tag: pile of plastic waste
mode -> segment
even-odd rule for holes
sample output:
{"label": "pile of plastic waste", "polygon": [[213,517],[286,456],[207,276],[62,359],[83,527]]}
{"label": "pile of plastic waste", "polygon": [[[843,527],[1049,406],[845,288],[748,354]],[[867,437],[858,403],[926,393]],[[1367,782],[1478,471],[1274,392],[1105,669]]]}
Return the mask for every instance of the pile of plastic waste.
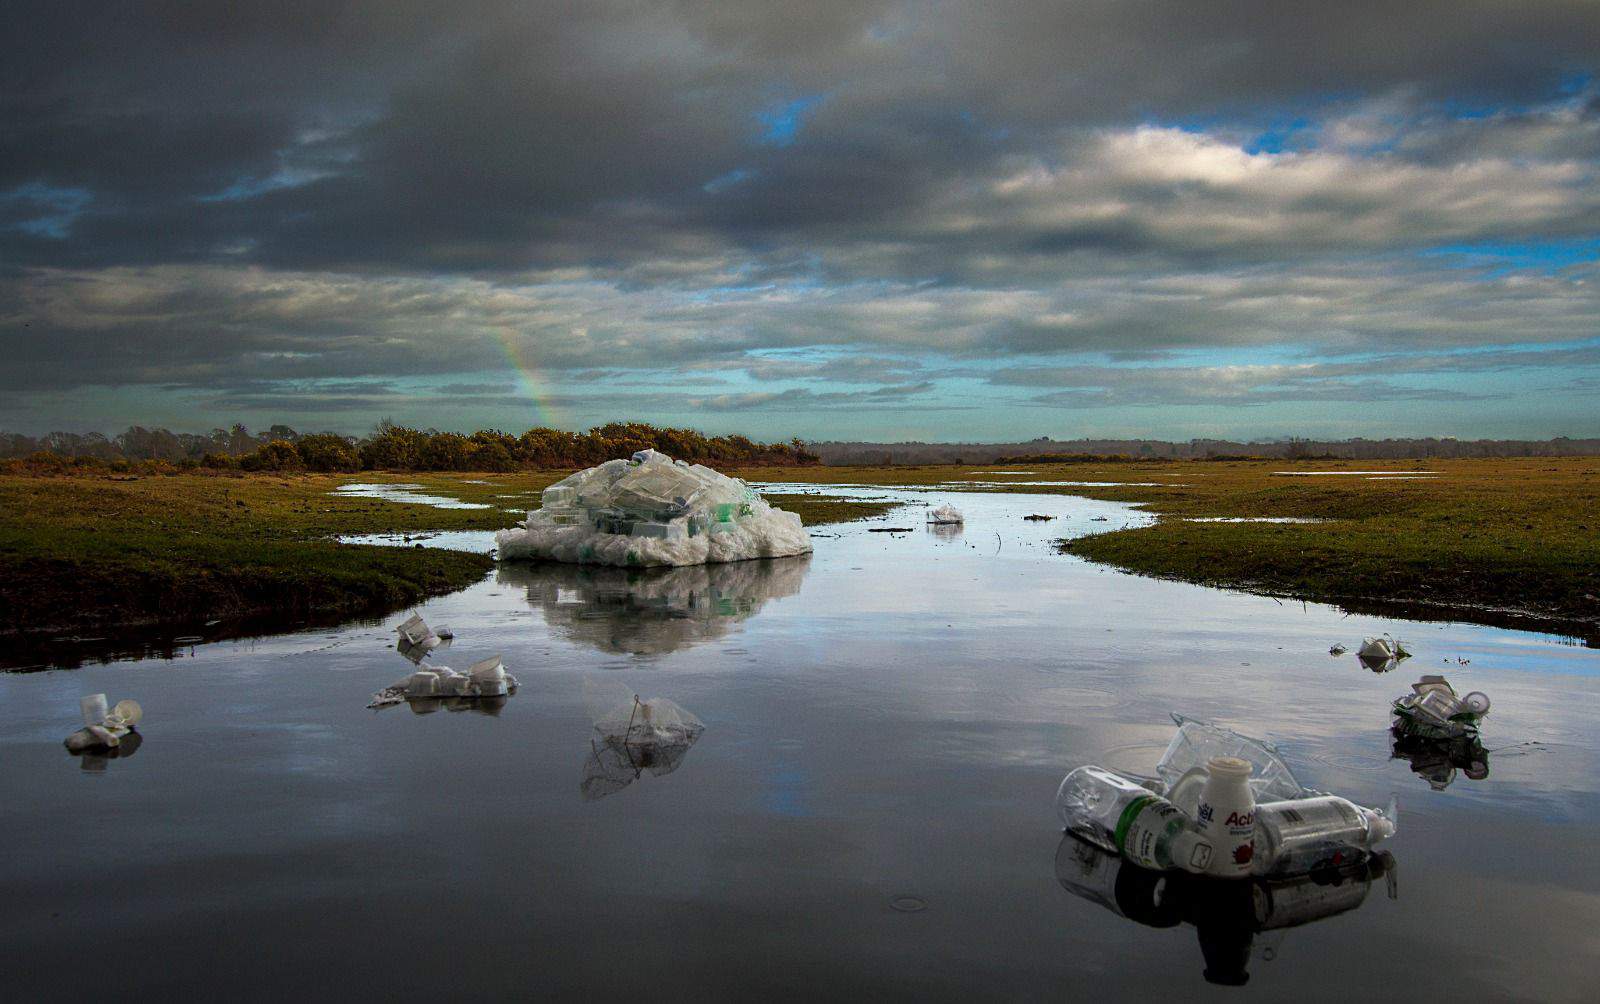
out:
{"label": "pile of plastic waste", "polygon": [[812,546],[798,516],[769,505],[742,480],[728,477],[706,466],[677,461],[654,450],[643,450],[626,460],[613,460],[572,475],[543,491],[540,508],[529,513],[523,527],[502,531],[495,538],[502,559],[537,559],[620,566],[687,565],[809,553]]}
{"label": "pile of plastic waste", "polygon": [[930,510],[927,515],[927,523],[937,525],[964,524],[964,518],[962,513],[951,505],[947,504]]}
{"label": "pile of plastic waste", "polygon": [[1485,694],[1474,690],[1460,697],[1444,677],[1436,675],[1423,675],[1412,687],[1413,692],[1395,699],[1392,706],[1393,720],[1391,728],[1396,735],[1408,735],[1426,739],[1445,740],[1476,736],[1480,722],[1490,709],[1490,698]]}
{"label": "pile of plastic waste", "polygon": [[380,708],[410,701],[416,711],[434,710],[441,701],[453,708],[461,708],[478,701],[501,701],[515,692],[518,686],[516,678],[506,672],[500,655],[494,655],[473,664],[463,673],[444,666],[422,665],[421,660],[454,637],[447,630],[433,631],[419,615],[414,615],[396,628],[399,638],[397,649],[407,659],[419,665],[415,671],[373,695],[369,708]]}
{"label": "pile of plastic waste", "polygon": [[1259,740],[1210,724],[1174,715],[1179,728],[1151,778],[1130,778],[1097,766],[1080,767],[1066,775],[1057,794],[1057,808],[1067,831],[1148,870],[1176,869],[1219,877],[1297,875],[1366,858],[1375,844],[1394,833],[1396,809],[1376,810],[1360,806],[1340,797],[1303,788],[1275,749]]}
{"label": "pile of plastic waste", "polygon": [[621,684],[607,685],[585,680],[585,692],[599,738],[592,740],[579,787],[586,801],[597,800],[622,790],[648,771],[653,776],[660,776],[676,771],[705,728],[697,717],[667,698],[643,699]]}
{"label": "pile of plastic waste", "polygon": [[118,749],[131,734],[136,736],[134,729],[143,717],[142,709],[136,701],[124,699],[109,709],[106,694],[99,693],[81,697],[80,705],[84,726],[67,737],[64,742],[67,749],[75,753]]}

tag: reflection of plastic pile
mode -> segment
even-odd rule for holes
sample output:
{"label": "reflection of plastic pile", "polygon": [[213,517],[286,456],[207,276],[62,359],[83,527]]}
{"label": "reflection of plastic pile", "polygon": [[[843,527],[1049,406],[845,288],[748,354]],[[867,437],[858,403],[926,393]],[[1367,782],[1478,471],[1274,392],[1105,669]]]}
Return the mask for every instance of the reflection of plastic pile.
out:
{"label": "reflection of plastic pile", "polygon": [[1447,739],[1431,739],[1397,733],[1392,738],[1391,759],[1407,759],[1413,772],[1426,780],[1432,790],[1445,790],[1456,778],[1458,768],[1471,780],[1483,780],[1489,776],[1488,751],[1483,746],[1476,735]]}
{"label": "reflection of plastic pile", "polygon": [[635,569],[555,564],[502,565],[497,576],[501,583],[525,586],[529,604],[540,609],[549,626],[572,639],[611,653],[654,654],[670,652],[724,636],[739,622],[756,615],[769,600],[798,593],[809,565],[809,557],[797,558],[663,568]]}
{"label": "reflection of plastic pile", "polygon": [[621,684],[609,687],[586,680],[585,693],[593,711],[598,739],[591,739],[580,788],[585,801],[598,800],[626,788],[648,771],[652,776],[662,776],[676,771],[705,728],[697,717],[666,698],[641,699]]}
{"label": "reflection of plastic pile", "polygon": [[962,513],[949,504],[944,505],[930,510],[927,515],[927,522],[936,525],[958,525],[963,524],[964,518]]}
{"label": "reflection of plastic pile", "polygon": [[501,557],[619,566],[687,565],[809,553],[811,546],[798,516],[770,506],[742,480],[730,478],[702,465],[676,461],[654,450],[644,450],[627,460],[614,460],[577,473],[543,490],[540,508],[530,512],[523,527],[499,532],[496,538]]}
{"label": "reflection of plastic pile", "polygon": [[[1388,875],[1388,898],[1396,898],[1394,857],[1381,851],[1364,860],[1293,877],[1232,881],[1174,872],[1156,872],[1134,866],[1118,856],[1067,833],[1057,849],[1055,867],[1057,879],[1066,890],[1140,924],[1165,929],[1187,922],[1195,927],[1205,963],[1204,976],[1208,982],[1240,986],[1248,980],[1248,966],[1257,935],[1305,925],[1355,909],[1363,903],[1375,878]],[[1270,934],[1262,956],[1269,961],[1280,951],[1281,934]]]}

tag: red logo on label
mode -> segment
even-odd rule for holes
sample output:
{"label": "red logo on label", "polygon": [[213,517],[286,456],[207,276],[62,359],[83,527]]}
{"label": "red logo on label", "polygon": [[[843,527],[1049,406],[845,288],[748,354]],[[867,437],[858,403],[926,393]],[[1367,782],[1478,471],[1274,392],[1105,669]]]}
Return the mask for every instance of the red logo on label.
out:
{"label": "red logo on label", "polygon": [[1242,865],[1249,863],[1253,857],[1253,844],[1243,844],[1236,848],[1233,856],[1235,864]]}
{"label": "red logo on label", "polygon": [[1229,827],[1240,826],[1253,826],[1254,820],[1253,812],[1242,815],[1235,811],[1230,813],[1226,821],[1225,825]]}

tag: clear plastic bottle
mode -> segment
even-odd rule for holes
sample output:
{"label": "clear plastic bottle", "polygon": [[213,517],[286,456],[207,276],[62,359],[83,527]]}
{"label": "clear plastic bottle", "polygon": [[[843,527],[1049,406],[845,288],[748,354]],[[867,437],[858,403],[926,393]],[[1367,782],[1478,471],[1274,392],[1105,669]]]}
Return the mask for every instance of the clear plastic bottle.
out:
{"label": "clear plastic bottle", "polygon": [[1342,864],[1364,857],[1374,845],[1396,832],[1392,807],[1389,813],[1363,807],[1338,796],[1324,795],[1309,798],[1260,804],[1256,805],[1254,875],[1304,871],[1323,864]]}
{"label": "clear plastic bottle", "polygon": [[1203,874],[1210,865],[1212,847],[1196,829],[1193,821],[1169,801],[1133,781],[1097,766],[1085,766],[1068,773],[1057,793],[1057,808],[1066,829],[1105,849],[1119,854],[1141,867],[1159,870],[1178,868]]}

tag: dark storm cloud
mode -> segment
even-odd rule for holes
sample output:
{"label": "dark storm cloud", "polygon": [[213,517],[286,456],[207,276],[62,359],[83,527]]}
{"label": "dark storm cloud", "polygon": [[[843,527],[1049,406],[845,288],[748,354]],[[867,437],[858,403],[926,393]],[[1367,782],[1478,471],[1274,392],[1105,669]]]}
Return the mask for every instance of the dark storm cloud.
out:
{"label": "dark storm cloud", "polygon": [[[1202,3],[1010,1],[983,4],[854,2],[282,2],[267,3],[9,4],[0,99],[0,387],[44,391],[105,383],[217,389],[219,406],[272,401],[271,383],[384,380],[504,371],[507,361],[562,374],[676,370],[678,384],[720,379],[853,385],[693,397],[703,409],[870,406],[952,374],[905,358],[934,352],[962,362],[1076,351],[1135,357],[1180,349],[1287,345],[1326,351],[1445,348],[1589,338],[1597,303],[1592,266],[1515,276],[1404,257],[1440,245],[1580,241],[1600,231],[1600,112],[1589,75],[1600,69],[1600,5],[1589,3]],[[315,389],[329,410],[363,408],[388,391]],[[832,354],[800,361],[770,352],[820,347]]]}

